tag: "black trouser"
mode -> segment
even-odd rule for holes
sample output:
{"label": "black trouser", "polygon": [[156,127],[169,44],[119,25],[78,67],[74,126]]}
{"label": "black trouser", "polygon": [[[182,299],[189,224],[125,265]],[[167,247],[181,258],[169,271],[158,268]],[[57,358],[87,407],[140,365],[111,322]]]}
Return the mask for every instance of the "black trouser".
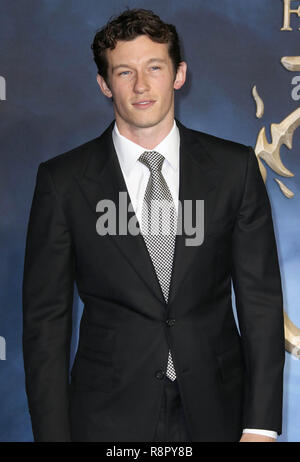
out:
{"label": "black trouser", "polygon": [[188,433],[187,426],[184,414],[177,381],[178,380],[172,381],[165,377],[164,380],[164,388],[162,402],[158,421],[153,441],[162,442],[191,442],[191,439]]}

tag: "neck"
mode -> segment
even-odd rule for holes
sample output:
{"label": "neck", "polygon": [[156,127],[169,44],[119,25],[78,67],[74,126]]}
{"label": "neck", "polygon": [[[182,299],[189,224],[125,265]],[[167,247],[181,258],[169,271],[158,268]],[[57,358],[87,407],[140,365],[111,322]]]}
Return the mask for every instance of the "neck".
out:
{"label": "neck", "polygon": [[174,117],[173,117],[154,126],[148,127],[135,127],[129,126],[123,123],[116,118],[116,123],[119,131],[121,135],[122,135],[131,141],[148,150],[150,150],[157,146],[170,132],[173,126],[174,122]]}

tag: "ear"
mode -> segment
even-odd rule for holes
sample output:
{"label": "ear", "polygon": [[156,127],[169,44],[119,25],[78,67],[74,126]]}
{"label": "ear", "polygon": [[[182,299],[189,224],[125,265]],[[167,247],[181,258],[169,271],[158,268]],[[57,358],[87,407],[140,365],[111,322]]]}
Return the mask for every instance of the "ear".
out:
{"label": "ear", "polygon": [[174,89],[178,90],[179,89],[184,85],[186,78],[187,67],[187,63],[183,61],[179,64],[174,83]]}
{"label": "ear", "polygon": [[100,88],[102,92],[106,97],[111,98],[112,98],[112,93],[109,87],[103,77],[99,74],[97,74],[97,81]]}

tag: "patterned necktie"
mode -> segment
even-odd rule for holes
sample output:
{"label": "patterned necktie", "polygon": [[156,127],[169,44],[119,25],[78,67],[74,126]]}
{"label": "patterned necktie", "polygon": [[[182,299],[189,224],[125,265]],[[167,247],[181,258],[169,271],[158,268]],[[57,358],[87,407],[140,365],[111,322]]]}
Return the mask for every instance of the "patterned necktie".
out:
{"label": "patterned necktie", "polygon": [[[166,303],[168,302],[169,290],[171,278],[175,245],[177,219],[175,206],[169,189],[165,180],[161,172],[162,166],[165,158],[159,153],[155,151],[146,151],[140,156],[139,161],[148,167],[150,171],[150,177],[147,185],[143,203],[142,216],[142,228],[143,236],[162,290]],[[173,381],[177,378],[173,363],[170,349],[169,352],[166,374],[169,379]]]}

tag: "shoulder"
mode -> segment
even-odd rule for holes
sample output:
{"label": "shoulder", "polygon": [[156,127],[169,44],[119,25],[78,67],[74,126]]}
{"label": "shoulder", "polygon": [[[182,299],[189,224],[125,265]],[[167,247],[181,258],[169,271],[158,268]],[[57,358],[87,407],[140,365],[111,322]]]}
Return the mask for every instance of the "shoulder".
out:
{"label": "shoulder", "polygon": [[224,139],[208,133],[188,128],[179,123],[180,136],[181,135],[189,138],[189,142],[194,145],[198,143],[199,149],[197,150],[200,157],[203,151],[211,158],[216,165],[218,167],[226,169],[235,166],[239,166],[243,167],[247,163],[252,150],[250,146],[228,139]]}
{"label": "shoulder", "polygon": [[66,175],[73,175],[80,174],[83,170],[90,152],[96,149],[99,142],[99,136],[67,151],[53,157],[43,162],[43,166],[48,170],[49,170],[51,174],[56,175],[60,173]]}
{"label": "shoulder", "polygon": [[100,156],[105,156],[105,153],[108,141],[111,137],[111,133],[113,125],[113,121],[104,132],[97,137],[86,142],[67,151],[50,158],[39,165],[39,170],[42,168],[48,172],[56,185],[67,185],[75,178],[81,177],[86,168],[86,167],[91,155],[102,157]]}

